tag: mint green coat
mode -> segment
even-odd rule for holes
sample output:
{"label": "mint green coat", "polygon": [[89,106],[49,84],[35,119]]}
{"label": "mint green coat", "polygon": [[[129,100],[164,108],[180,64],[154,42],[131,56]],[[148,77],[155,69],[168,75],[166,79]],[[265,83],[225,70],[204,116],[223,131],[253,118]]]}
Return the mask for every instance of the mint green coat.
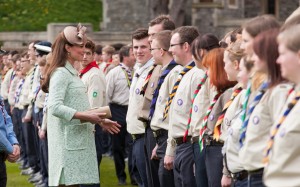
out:
{"label": "mint green coat", "polygon": [[79,119],[72,119],[76,111],[84,111],[90,108],[87,93],[87,89],[78,76],[78,73],[68,61],[64,67],[59,67],[52,75],[50,81],[49,90],[47,127],[49,158],[49,186],[57,186],[60,184],[72,185],[73,184],[86,184],[99,183],[99,179],[98,166],[96,156],[96,151],[94,139],[94,125],[87,123],[82,124]]}

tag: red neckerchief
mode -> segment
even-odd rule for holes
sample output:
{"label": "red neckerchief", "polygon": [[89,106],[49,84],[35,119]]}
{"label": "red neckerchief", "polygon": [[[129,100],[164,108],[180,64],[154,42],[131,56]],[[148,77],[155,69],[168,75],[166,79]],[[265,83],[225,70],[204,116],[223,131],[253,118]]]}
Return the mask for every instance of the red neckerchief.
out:
{"label": "red neckerchief", "polygon": [[103,72],[106,72],[107,68],[112,64],[112,59],[108,61],[105,66],[103,70]]}
{"label": "red neckerchief", "polygon": [[99,67],[96,62],[97,61],[92,61],[92,62],[88,64],[85,68],[80,71],[80,75],[79,75],[81,79],[82,77],[85,73],[86,73],[92,68],[94,67],[99,69]]}

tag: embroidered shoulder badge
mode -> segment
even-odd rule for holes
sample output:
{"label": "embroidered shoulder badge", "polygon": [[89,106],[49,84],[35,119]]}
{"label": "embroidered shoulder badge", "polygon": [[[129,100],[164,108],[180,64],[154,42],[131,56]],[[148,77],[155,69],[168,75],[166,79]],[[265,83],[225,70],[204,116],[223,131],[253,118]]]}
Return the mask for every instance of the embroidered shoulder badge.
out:
{"label": "embroidered shoulder badge", "polygon": [[97,92],[93,92],[93,97],[97,97],[98,93]]}

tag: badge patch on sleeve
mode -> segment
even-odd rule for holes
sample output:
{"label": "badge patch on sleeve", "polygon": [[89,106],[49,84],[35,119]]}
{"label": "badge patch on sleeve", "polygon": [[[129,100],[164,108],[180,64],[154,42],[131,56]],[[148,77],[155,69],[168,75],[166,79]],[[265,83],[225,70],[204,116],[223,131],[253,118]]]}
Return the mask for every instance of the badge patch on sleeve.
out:
{"label": "badge patch on sleeve", "polygon": [[93,92],[93,97],[97,97],[98,93],[97,92]]}

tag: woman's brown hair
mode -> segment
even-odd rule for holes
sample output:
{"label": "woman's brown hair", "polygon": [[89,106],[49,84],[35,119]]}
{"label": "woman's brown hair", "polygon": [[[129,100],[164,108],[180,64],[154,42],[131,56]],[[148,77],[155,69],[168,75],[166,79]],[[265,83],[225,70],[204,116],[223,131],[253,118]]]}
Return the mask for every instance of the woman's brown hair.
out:
{"label": "woman's brown hair", "polygon": [[279,33],[279,29],[270,29],[272,30],[268,30],[261,33],[256,37],[255,38],[253,44],[253,49],[255,53],[258,57],[261,60],[265,63],[266,63],[268,71],[268,78],[270,82],[270,87],[276,86],[278,84],[284,80],[282,76],[281,77],[280,65],[276,63],[276,61],[279,55],[278,49],[278,45],[276,41],[276,39]]}
{"label": "woman's brown hair", "polygon": [[219,92],[222,92],[229,88],[234,86],[237,82],[235,81],[229,81],[227,77],[227,74],[224,69],[224,65],[225,65],[223,60],[225,48],[216,48],[211,50],[204,56],[203,61],[203,65],[209,69],[209,76],[211,84],[217,88],[215,89]]}
{"label": "woman's brown hair", "polygon": [[62,32],[57,37],[52,47],[52,55],[49,65],[50,63],[49,67],[46,72],[44,77],[44,81],[42,83],[42,90],[46,93],[50,92],[49,91],[49,85],[51,76],[54,71],[59,67],[64,67],[66,63],[68,53],[65,48],[65,45],[74,46],[68,42]]}

